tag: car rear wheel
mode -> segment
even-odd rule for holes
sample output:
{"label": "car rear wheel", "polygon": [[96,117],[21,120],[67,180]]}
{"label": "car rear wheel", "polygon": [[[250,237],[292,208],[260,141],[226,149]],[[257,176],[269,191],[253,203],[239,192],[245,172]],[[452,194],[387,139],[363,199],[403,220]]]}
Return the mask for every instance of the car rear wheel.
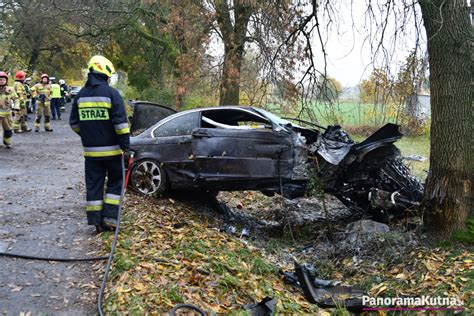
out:
{"label": "car rear wheel", "polygon": [[136,163],[131,172],[131,183],[133,187],[141,193],[145,195],[159,194],[163,194],[166,190],[168,184],[168,180],[165,171],[158,161],[150,159],[145,159]]}

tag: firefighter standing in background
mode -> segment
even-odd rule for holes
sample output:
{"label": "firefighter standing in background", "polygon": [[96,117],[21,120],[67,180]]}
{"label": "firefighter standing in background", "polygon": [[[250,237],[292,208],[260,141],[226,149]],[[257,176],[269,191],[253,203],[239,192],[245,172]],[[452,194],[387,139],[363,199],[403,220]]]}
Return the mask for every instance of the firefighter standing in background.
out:
{"label": "firefighter standing in background", "polygon": [[67,85],[63,79],[60,79],[59,82],[61,89],[60,109],[61,113],[65,111],[66,98],[68,94],[69,89]]}
{"label": "firefighter standing in background", "polygon": [[[93,56],[88,65],[89,72],[87,81],[74,100],[70,117],[71,128],[80,135],[84,147],[87,200],[86,212],[89,225],[95,225],[98,233],[106,230],[110,230],[116,227],[122,187],[122,152],[129,150],[129,136],[130,132],[123,100],[117,90],[109,87],[108,82],[114,71],[112,63],[106,58],[102,56]],[[106,176],[108,180],[104,198],[104,185]]]}
{"label": "firefighter standing in background", "polygon": [[8,79],[8,75],[4,72],[0,70],[0,123],[3,129],[3,142],[7,149],[11,149],[12,139],[12,110],[19,111],[20,107],[18,96],[12,87],[7,86]]}
{"label": "firefighter standing in background", "polygon": [[[32,94],[31,88],[30,86],[32,83],[32,79],[29,77],[25,79],[25,89],[27,92],[28,99],[29,101],[29,105],[27,111],[27,113],[35,113],[36,111],[36,99]],[[28,121],[28,115],[26,118],[27,118]]]}
{"label": "firefighter standing in background", "polygon": [[61,120],[60,104],[61,94],[61,86],[53,81],[55,80],[51,80],[51,104],[52,120],[57,120],[55,119]]}
{"label": "firefighter standing in background", "polygon": [[43,74],[41,77],[40,83],[35,84],[31,89],[35,94],[37,98],[36,107],[35,132],[39,132],[41,119],[44,114],[44,127],[47,132],[52,132],[53,130],[50,124],[50,104],[51,86],[49,83],[49,77],[47,74]]}
{"label": "firefighter standing in background", "polygon": [[15,118],[13,122],[13,130],[17,133],[28,132],[32,131],[28,127],[26,120],[27,120],[27,101],[28,97],[24,82],[26,75],[24,71],[21,70],[16,72],[15,79],[16,79],[13,85],[13,89],[14,89],[19,98],[20,107],[20,111],[15,114]]}

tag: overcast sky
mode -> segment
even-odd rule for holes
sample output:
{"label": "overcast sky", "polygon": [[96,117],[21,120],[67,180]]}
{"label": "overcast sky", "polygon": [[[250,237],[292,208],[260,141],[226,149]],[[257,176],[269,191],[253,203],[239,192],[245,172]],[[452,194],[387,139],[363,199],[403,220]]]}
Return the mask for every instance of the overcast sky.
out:
{"label": "overcast sky", "polygon": [[[395,7],[390,7],[390,15],[386,13],[386,6],[378,4],[384,4],[388,1],[376,0],[330,0],[333,11],[330,15],[332,22],[328,30],[326,26],[328,19],[323,14],[319,14],[322,35],[327,53],[327,73],[329,77],[335,78],[345,87],[358,85],[364,79],[369,77],[375,65],[379,67],[389,66],[391,72],[396,74],[401,64],[414,48],[418,36],[419,44],[418,56],[423,56],[426,49],[423,26],[420,21],[421,14],[418,5],[406,11],[408,15],[404,14],[403,2],[411,3],[416,0],[394,0]],[[324,64],[317,32],[314,29],[312,45],[316,56],[314,61],[320,72],[324,71]],[[387,18],[389,22],[386,27],[383,41],[387,54],[379,53],[373,61],[374,53],[370,46],[380,41],[381,31],[381,26]],[[223,45],[220,39],[214,35],[208,50],[209,55],[222,59]],[[373,19],[367,13],[368,3],[372,4]],[[415,11],[419,24],[417,33],[413,13]],[[301,76],[305,69],[300,69]],[[396,30],[397,36],[393,37]]]}
{"label": "overcast sky", "polygon": [[[377,42],[381,33],[376,30],[376,23],[380,23],[384,16],[374,4],[375,20],[368,20],[366,13],[367,5],[367,0],[353,0],[353,5],[351,10],[350,0],[341,0],[335,7],[340,18],[332,25],[328,33],[325,27],[322,28],[323,39],[327,39],[326,49],[328,57],[327,71],[329,76],[335,78],[345,86],[353,86],[359,84],[361,80],[369,76],[373,68],[371,61],[373,55],[371,51],[370,42]],[[412,15],[406,22],[405,33],[397,31],[397,41],[393,39],[395,30],[401,27],[402,16],[392,12],[389,15],[389,22],[387,26],[384,44],[389,49],[390,61],[382,54],[374,61],[376,65],[381,66],[389,64],[392,71],[396,73],[397,69],[409,53],[415,46],[416,36],[414,19]],[[424,31],[421,26],[420,52],[421,56],[425,50]],[[315,60],[316,64],[323,70],[323,56],[319,53]],[[318,37],[313,36],[313,47],[320,48]],[[420,15],[418,6],[416,6],[417,14]],[[383,1],[371,1],[373,3]],[[400,0],[395,3],[401,4]]]}

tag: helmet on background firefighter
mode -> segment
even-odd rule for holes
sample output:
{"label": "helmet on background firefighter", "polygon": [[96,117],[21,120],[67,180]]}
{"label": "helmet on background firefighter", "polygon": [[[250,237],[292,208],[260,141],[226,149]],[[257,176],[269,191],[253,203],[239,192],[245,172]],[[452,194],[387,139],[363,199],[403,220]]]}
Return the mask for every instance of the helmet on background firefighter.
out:
{"label": "helmet on background firefighter", "polygon": [[43,82],[43,79],[46,78],[48,79],[48,83],[49,81],[49,75],[47,74],[42,74],[40,78],[40,81]]}
{"label": "helmet on background firefighter", "polygon": [[112,77],[112,75],[115,71],[114,67],[111,61],[103,56],[99,55],[94,55],[90,60],[88,64],[88,68],[90,72],[96,73],[103,74],[110,78]]}
{"label": "helmet on background firefighter", "polygon": [[61,79],[59,81],[60,86],[61,85],[65,84],[65,80]]}
{"label": "helmet on background firefighter", "polygon": [[16,80],[23,81],[25,80],[26,75],[25,71],[21,70],[20,70],[16,72],[15,77]]}
{"label": "helmet on background firefighter", "polygon": [[0,78],[5,78],[6,80],[5,86],[7,84],[8,80],[8,74],[6,72],[2,71],[0,71]]}

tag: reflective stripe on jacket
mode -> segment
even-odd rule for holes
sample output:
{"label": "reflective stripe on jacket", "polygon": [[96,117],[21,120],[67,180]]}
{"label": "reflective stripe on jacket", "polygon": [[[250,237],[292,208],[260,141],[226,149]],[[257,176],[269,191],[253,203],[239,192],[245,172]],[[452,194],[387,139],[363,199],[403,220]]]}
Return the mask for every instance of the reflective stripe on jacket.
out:
{"label": "reflective stripe on jacket", "polygon": [[4,86],[6,87],[1,88],[0,91],[0,116],[2,117],[6,117],[11,115],[11,110],[12,108],[16,109],[20,108],[18,95],[17,94],[12,87]]}
{"label": "reflective stripe on jacket", "polygon": [[123,101],[118,91],[110,87],[107,82],[98,76],[90,73],[88,80],[84,88],[82,88],[73,102],[70,120],[70,125],[73,130],[80,135],[84,149],[84,156],[90,158],[96,158],[116,156],[122,154],[122,148],[128,147],[130,131]]}
{"label": "reflective stripe on jacket", "polygon": [[51,85],[49,84],[36,83],[31,89],[32,93],[33,91],[37,97],[43,94],[44,94],[46,98],[49,98],[51,93]]}
{"label": "reflective stripe on jacket", "polygon": [[25,88],[23,83],[19,81],[15,81],[13,85],[13,88],[17,94],[20,100],[20,101],[24,101],[27,97],[26,89]]}
{"label": "reflective stripe on jacket", "polygon": [[61,98],[61,88],[59,84],[51,84],[51,98]]}

